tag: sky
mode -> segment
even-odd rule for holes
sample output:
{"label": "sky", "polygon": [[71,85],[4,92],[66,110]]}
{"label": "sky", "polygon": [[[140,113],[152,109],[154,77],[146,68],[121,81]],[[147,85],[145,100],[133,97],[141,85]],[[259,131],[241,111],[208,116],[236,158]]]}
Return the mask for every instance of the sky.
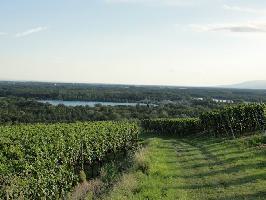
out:
{"label": "sky", "polygon": [[266,0],[260,0],[37,0],[0,0],[0,80],[20,80],[66,82],[103,83],[159,85],[208,86],[222,85],[254,80],[266,80]]}

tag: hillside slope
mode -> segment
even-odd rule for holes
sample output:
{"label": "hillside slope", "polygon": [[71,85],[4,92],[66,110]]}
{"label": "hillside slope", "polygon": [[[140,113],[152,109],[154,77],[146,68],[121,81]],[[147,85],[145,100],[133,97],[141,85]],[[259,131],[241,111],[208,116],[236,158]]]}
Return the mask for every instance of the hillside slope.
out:
{"label": "hillside slope", "polygon": [[265,89],[266,91],[266,80],[258,80],[254,81],[249,81],[241,83],[230,85],[226,85],[222,87],[229,88],[244,89]]}
{"label": "hillside slope", "polygon": [[145,141],[149,143],[146,148],[148,152],[145,156],[149,164],[149,169],[147,174],[134,170],[124,175],[120,182],[116,184],[111,192],[105,199],[167,199],[196,200],[200,199],[211,200],[223,200],[227,199],[234,200],[261,200],[266,198],[266,159],[265,136],[260,135],[256,135],[240,139],[229,140],[198,138],[177,139],[153,136]]}

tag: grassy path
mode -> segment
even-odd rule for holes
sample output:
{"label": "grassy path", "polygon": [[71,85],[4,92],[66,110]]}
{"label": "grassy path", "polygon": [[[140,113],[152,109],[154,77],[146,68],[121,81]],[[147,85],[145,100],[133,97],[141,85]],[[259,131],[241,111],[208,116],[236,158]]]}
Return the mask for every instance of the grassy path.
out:
{"label": "grassy path", "polygon": [[147,199],[151,200],[164,199],[198,200],[202,199],[211,200],[241,200],[247,200],[266,199],[266,154],[265,147],[258,148],[256,143],[262,143],[261,138],[256,136],[245,139],[229,140],[190,138],[188,139],[175,139],[154,137],[147,139],[147,152],[145,156],[150,167],[147,174],[137,171],[130,172],[114,189],[109,195],[107,199]]}
{"label": "grassy path", "polygon": [[266,154],[265,150],[254,147],[253,148],[249,148],[238,141],[202,140],[196,139],[198,140],[184,140],[178,142],[178,149],[179,163],[181,163],[181,169],[183,173],[183,179],[186,186],[182,188],[190,194],[190,199],[209,199],[213,200],[232,199],[266,199]]}

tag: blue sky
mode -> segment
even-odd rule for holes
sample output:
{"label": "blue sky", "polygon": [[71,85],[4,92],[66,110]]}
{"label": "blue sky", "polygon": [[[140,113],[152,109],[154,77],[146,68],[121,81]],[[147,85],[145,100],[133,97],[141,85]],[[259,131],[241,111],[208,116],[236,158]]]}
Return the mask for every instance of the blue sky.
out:
{"label": "blue sky", "polygon": [[227,84],[251,80],[259,80],[266,79],[266,1],[259,0],[105,0],[22,0],[0,0],[0,80],[29,80],[75,82],[102,83],[185,85],[205,86]]}

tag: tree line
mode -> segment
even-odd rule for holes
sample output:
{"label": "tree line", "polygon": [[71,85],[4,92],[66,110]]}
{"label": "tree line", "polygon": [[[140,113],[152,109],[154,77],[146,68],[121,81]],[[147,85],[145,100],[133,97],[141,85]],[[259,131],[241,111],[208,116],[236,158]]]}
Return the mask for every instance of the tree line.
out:
{"label": "tree line", "polygon": [[0,97],[8,97],[13,96],[18,97],[39,99],[46,100],[73,100],[96,101],[130,102],[148,102],[155,103],[167,100],[174,101],[191,101],[196,98],[232,100],[235,102],[262,102],[260,101],[266,102],[266,94],[264,90],[249,90],[212,88],[175,87],[165,86],[145,86],[123,85],[114,85],[92,84],[57,83],[24,82],[2,82],[0,84]]}
{"label": "tree line", "polygon": [[144,119],[165,118],[175,118],[196,117],[204,112],[214,110],[212,109],[223,107],[223,105],[212,102],[194,102],[178,104],[161,104],[157,106],[144,106],[140,105],[134,106],[108,106],[96,105],[95,107],[81,106],[70,107],[62,105],[55,106],[47,103],[41,103],[33,99],[29,99],[13,97],[14,98],[0,98],[0,124],[34,123],[39,123],[37,122],[46,123],[66,122],[89,121],[95,121],[118,120]]}

